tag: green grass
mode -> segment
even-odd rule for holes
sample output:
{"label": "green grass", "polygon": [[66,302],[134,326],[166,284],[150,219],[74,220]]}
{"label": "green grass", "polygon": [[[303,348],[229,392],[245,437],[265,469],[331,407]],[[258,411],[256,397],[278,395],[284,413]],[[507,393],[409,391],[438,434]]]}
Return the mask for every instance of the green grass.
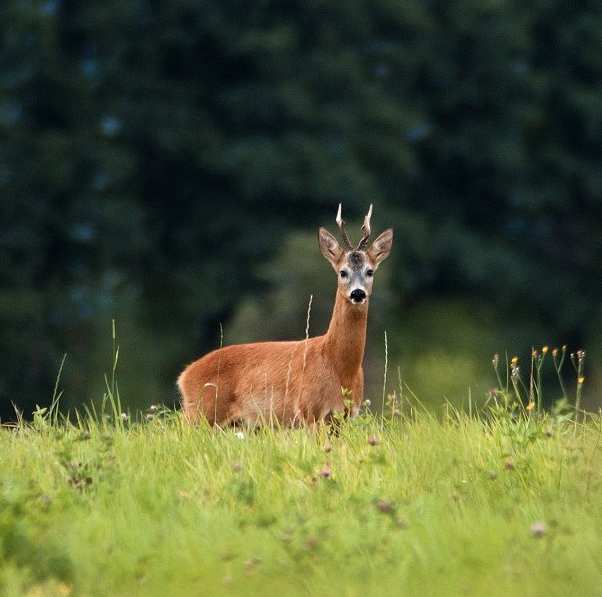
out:
{"label": "green grass", "polygon": [[40,411],[33,424],[0,430],[0,593],[4,595],[375,595],[602,596],[602,418],[597,415],[578,425],[561,417],[516,415],[502,410],[479,419],[454,412],[438,420],[428,414],[408,413],[385,423],[369,415],[344,424],[338,437],[306,430],[237,432],[187,426],[176,413],[156,413],[142,423],[82,421],[74,427]]}

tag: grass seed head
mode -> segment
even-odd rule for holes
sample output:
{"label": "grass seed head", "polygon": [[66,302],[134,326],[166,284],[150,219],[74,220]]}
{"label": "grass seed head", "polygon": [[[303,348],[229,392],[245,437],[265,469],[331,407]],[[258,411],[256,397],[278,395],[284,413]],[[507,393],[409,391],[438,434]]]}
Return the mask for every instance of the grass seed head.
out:
{"label": "grass seed head", "polygon": [[261,562],[261,559],[256,557],[252,557],[245,561],[244,564],[245,570],[247,574],[251,573]]}

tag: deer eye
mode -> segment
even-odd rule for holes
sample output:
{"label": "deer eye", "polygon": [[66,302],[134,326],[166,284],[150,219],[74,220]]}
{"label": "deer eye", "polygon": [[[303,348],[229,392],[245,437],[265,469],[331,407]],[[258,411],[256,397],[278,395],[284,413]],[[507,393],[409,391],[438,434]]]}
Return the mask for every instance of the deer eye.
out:
{"label": "deer eye", "polygon": [[341,270],[340,273],[340,277],[342,278],[346,278],[348,277],[348,273],[344,270]]}
{"label": "deer eye", "polygon": [[366,272],[366,276],[368,277],[372,277],[374,274],[374,270],[370,269],[369,268]]}

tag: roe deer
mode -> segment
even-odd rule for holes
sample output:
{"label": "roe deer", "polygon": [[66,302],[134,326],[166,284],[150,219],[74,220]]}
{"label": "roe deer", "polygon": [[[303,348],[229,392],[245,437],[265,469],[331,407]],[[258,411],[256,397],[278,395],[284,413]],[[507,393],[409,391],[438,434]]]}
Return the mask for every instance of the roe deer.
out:
{"label": "roe deer", "polygon": [[322,253],[337,273],[338,285],[333,312],[328,330],[324,335],[298,341],[266,342],[228,346],[211,352],[186,367],[177,380],[185,416],[191,423],[203,418],[216,425],[276,423],[286,426],[309,424],[330,420],[335,413],[357,414],[363,399],[364,380],[363,366],[369,298],[372,291],[374,272],[391,251],[393,237],[393,229],[387,229],[368,247],[370,235],[371,205],[362,227],[363,236],[357,246],[353,246],[346,231],[340,204],[336,220],[342,235],[343,246],[324,228],[319,228],[319,245]]}

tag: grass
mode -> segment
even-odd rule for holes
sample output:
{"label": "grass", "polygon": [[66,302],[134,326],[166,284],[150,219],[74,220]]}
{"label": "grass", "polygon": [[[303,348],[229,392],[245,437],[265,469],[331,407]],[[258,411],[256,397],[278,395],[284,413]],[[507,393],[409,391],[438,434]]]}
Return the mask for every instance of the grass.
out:
{"label": "grass", "polygon": [[[579,407],[583,390],[585,352],[567,353],[566,348],[533,350],[526,382],[515,356],[502,369],[498,354],[492,360],[499,386],[480,409],[470,401],[466,413],[447,404],[437,418],[400,381],[398,391],[384,397],[380,416],[365,411],[353,421],[338,421],[336,436],[325,429],[224,430],[188,425],[178,413],[154,405],[135,420],[122,411],[116,372],[119,352],[113,327],[113,358],[103,401],[70,418],[59,415],[59,378],[49,408],[37,408],[32,422],[0,427],[0,596],[137,595],[376,595],[602,596],[602,412],[588,415]],[[543,409],[543,367],[548,351],[563,394],[548,412]],[[573,363],[576,393],[570,397],[562,370],[565,361]]]}
{"label": "grass", "polygon": [[342,425],[339,437],[306,430],[223,431],[186,425],[178,414],[154,408],[139,423],[110,415],[86,416],[74,424],[59,420],[55,409],[38,411],[32,423],[0,430],[0,593],[7,596],[78,595],[445,595],[602,596],[602,419],[598,414],[578,422],[560,415],[519,412],[496,398],[485,414],[469,416],[450,409],[440,418],[412,408],[386,421],[368,414]]}

